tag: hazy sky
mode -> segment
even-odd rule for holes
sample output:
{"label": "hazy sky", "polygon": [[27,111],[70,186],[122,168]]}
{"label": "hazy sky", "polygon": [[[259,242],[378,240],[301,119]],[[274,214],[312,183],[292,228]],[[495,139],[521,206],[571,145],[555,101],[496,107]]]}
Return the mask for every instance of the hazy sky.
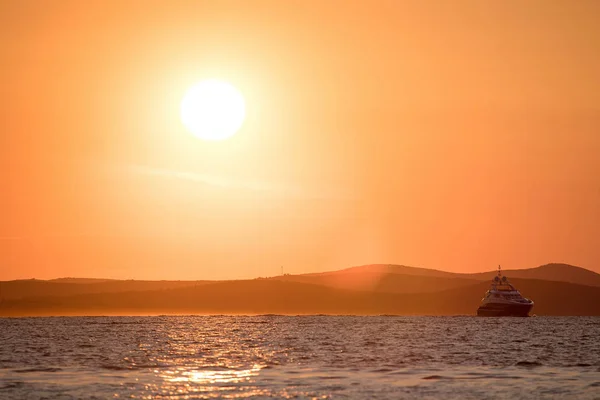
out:
{"label": "hazy sky", "polygon": [[[370,263],[394,263],[462,272],[490,270],[501,264],[507,268],[527,268],[550,262],[565,262],[600,271],[600,1],[273,1],[1,1],[0,11],[0,279],[51,278],[63,276],[164,279],[242,278],[280,274],[280,266],[293,273],[329,270]],[[237,136],[222,142],[204,142],[190,135],[179,122],[179,104],[185,89],[204,78],[220,78],[236,86],[245,95],[249,116]]]}

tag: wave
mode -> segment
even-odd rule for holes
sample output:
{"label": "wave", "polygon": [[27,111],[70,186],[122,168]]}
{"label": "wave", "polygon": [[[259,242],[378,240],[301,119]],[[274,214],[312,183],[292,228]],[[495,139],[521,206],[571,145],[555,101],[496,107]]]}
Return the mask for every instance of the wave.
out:
{"label": "wave", "polygon": [[537,361],[520,361],[513,365],[516,365],[514,366],[525,367],[533,368],[536,367],[543,366],[543,364]]}
{"label": "wave", "polygon": [[46,367],[48,368],[29,368],[25,369],[15,370],[15,372],[20,373],[25,373],[44,372],[59,372],[63,370],[60,368]]}
{"label": "wave", "polygon": [[424,377],[421,379],[428,380],[435,380],[444,379],[448,379],[448,378],[443,376],[437,375],[432,375]]}
{"label": "wave", "polygon": [[113,365],[102,365],[101,368],[109,370],[119,370],[117,371],[125,370],[129,370],[133,368]]}

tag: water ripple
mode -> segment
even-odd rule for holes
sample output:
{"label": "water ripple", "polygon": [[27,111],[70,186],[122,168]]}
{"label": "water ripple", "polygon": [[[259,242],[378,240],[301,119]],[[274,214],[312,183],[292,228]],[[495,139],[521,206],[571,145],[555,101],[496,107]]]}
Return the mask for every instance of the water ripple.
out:
{"label": "water ripple", "polygon": [[[273,397],[280,398],[321,398],[338,397],[417,398],[432,397],[463,398],[504,397],[533,399],[557,396],[582,399],[598,397],[600,358],[600,318],[530,318],[414,317],[288,316],[265,315],[261,316],[198,316],[27,318],[0,319],[0,399],[139,397],[180,398],[184,397],[221,398]],[[518,380],[518,387],[503,384]]]}

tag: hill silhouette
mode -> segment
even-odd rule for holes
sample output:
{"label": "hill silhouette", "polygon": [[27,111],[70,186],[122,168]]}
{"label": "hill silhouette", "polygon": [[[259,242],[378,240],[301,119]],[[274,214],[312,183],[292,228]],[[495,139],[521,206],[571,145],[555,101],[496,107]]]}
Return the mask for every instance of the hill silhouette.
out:
{"label": "hill silhouette", "polygon": [[[259,279],[246,281],[231,281],[173,289],[138,292],[97,293],[69,296],[33,297],[17,300],[8,300],[0,303],[0,315],[102,315],[125,314],[133,315],[146,314],[359,314],[430,315],[474,315],[480,300],[488,285],[484,282],[461,288],[432,293],[392,293],[353,291],[303,283]],[[536,303],[534,313],[540,315],[600,315],[600,288],[561,282],[515,279],[514,284],[521,288],[523,294],[534,299]]]}
{"label": "hill silhouette", "polygon": [[[489,286],[488,278],[497,272],[477,274],[457,274],[404,266],[372,265],[318,274],[286,275],[263,279],[228,281],[156,281],[80,280],[72,278],[49,281],[31,280],[0,282],[0,316],[38,315],[187,314],[377,314],[421,315],[474,315],[482,297]],[[600,315],[600,286],[594,285],[599,275],[585,269],[562,264],[551,264],[527,270],[504,271],[524,296],[534,299],[533,313],[539,315]],[[541,279],[519,278],[519,273],[529,276],[549,276],[548,280]],[[586,285],[557,279],[580,281],[585,278]]]}
{"label": "hill silhouette", "polygon": [[440,291],[470,285],[478,282],[478,280],[465,278],[453,277],[424,276],[409,274],[407,275],[399,273],[387,273],[380,269],[373,270],[367,268],[358,270],[347,270],[331,273],[303,275],[287,275],[270,278],[268,279],[321,285],[334,288],[364,291],[370,291],[394,293],[427,293]]}
{"label": "hill silhouette", "polygon": [[65,277],[63,278],[59,278],[48,280],[48,282],[67,283],[100,283],[104,282],[115,281],[115,279],[90,278],[79,278],[69,277]]}
{"label": "hill silhouette", "polygon": [[370,264],[368,265],[356,266],[336,271],[331,271],[318,273],[304,274],[300,276],[325,276],[343,273],[365,273],[396,274],[416,276],[435,277],[450,278],[459,276],[460,274],[449,272],[432,269],[390,264]]}
{"label": "hill silhouette", "polygon": [[101,280],[77,279],[69,278],[67,279],[59,279],[47,281],[34,279],[26,280],[20,280],[0,282],[0,298],[5,299],[18,299],[30,297],[49,296],[64,296],[80,294],[101,293],[111,293],[131,291],[140,291],[159,290],[199,285],[209,281],[155,281],[121,280]]}
{"label": "hill silhouette", "polygon": [[[444,278],[449,279],[453,278],[462,279],[464,283],[479,281],[489,280],[497,275],[497,270],[493,270],[479,273],[456,273],[423,268],[412,267],[400,265],[382,264],[373,264],[369,265],[359,266],[336,271],[312,274],[294,275],[296,276],[319,277],[325,277],[338,276],[344,274],[353,274],[378,275],[394,274],[414,276]],[[552,263],[533,268],[523,269],[503,269],[502,273],[510,278],[519,278],[544,280],[566,282],[591,286],[600,286],[600,274],[583,268],[567,264]]]}
{"label": "hill silhouette", "polygon": [[[600,274],[594,272],[580,267],[564,264],[553,263],[540,266],[535,268],[516,270],[503,270],[502,272],[510,278],[516,278],[533,279],[566,282],[591,286],[600,286]],[[460,274],[466,277],[479,280],[485,280],[492,279],[497,273],[497,271],[491,271],[489,272],[470,274]]]}
{"label": "hill silhouette", "polygon": [[[456,273],[398,265],[374,264],[348,268],[343,270],[309,274],[277,276],[270,279],[323,285],[336,288],[356,290],[398,293],[425,293],[434,292],[466,286],[482,281],[488,281],[497,275],[497,270],[480,273]],[[511,278],[519,278],[565,282],[591,286],[600,286],[600,274],[586,269],[566,264],[548,264],[536,268],[517,270],[503,270],[503,274]]]}

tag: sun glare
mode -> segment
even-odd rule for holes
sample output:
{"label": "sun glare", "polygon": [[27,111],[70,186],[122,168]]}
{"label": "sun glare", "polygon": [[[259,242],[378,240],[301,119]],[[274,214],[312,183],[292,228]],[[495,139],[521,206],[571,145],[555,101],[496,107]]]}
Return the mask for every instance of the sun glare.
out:
{"label": "sun glare", "polygon": [[181,121],[189,131],[200,139],[216,141],[226,139],[234,135],[241,127],[244,121],[246,112],[244,99],[241,93],[232,85],[223,81],[212,79],[200,82],[189,88],[185,94],[181,103]]}

